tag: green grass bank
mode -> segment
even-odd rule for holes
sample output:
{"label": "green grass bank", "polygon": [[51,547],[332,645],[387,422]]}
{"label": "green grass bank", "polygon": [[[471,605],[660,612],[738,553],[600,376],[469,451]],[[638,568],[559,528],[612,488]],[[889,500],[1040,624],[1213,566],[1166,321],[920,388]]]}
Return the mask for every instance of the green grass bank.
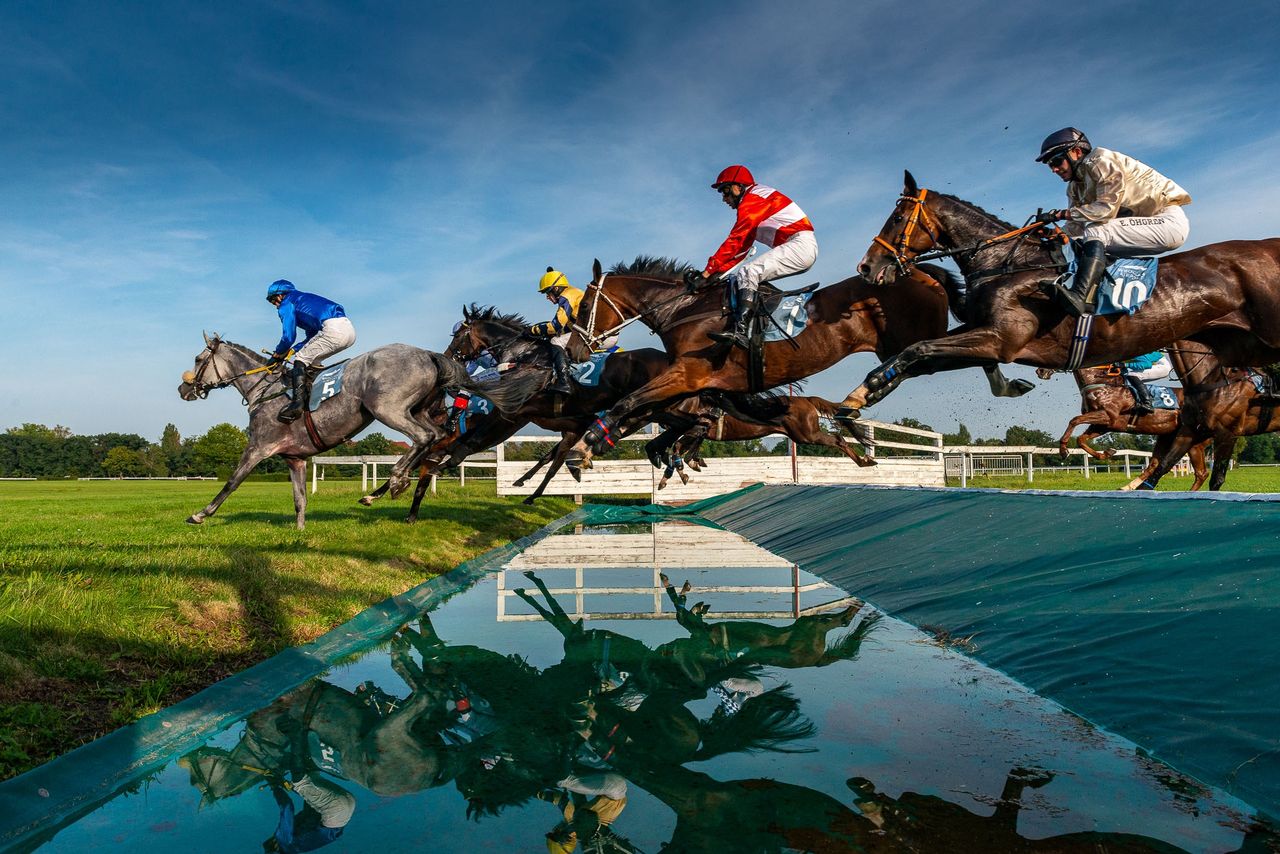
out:
{"label": "green grass bank", "polygon": [[545,499],[532,508],[495,495],[492,482],[441,482],[439,495],[424,502],[421,522],[406,525],[407,499],[358,507],[359,482],[330,480],[309,500],[306,531],[295,530],[290,489],[286,483],[247,483],[202,527],[185,524],[185,517],[208,502],[221,485],[216,482],[0,482],[0,779],[8,778],[139,717],[173,703],[284,648],[312,639],[390,595],[405,591],[479,553],[529,533],[572,509],[568,499]]}

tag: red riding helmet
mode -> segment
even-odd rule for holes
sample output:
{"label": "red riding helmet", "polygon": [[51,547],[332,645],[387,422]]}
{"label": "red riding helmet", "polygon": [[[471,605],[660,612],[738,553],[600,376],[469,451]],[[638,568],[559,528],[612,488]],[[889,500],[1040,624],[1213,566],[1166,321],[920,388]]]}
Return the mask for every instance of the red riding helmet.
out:
{"label": "red riding helmet", "polygon": [[718,189],[725,184],[740,184],[745,187],[753,185],[755,181],[750,171],[743,165],[735,164],[727,167],[721,171],[712,185],[712,189]]}

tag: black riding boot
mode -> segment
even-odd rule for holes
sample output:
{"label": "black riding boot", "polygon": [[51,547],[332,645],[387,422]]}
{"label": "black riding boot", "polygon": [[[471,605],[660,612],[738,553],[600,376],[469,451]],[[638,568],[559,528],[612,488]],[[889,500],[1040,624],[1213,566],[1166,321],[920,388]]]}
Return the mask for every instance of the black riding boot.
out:
{"label": "black riding boot", "polygon": [[1056,286],[1055,294],[1061,306],[1070,314],[1077,317],[1094,312],[1094,293],[1106,268],[1105,244],[1098,240],[1091,240],[1083,243],[1076,259],[1077,267],[1070,289]]}
{"label": "black riding boot", "polygon": [[757,293],[755,289],[749,290],[743,289],[738,292],[738,310],[734,327],[731,331],[709,333],[710,337],[715,340],[748,349],[750,345],[749,336],[751,319],[756,299]]}
{"label": "black riding boot", "polygon": [[568,380],[569,360],[566,352],[562,347],[552,346],[553,381],[548,390],[564,394],[571,394],[573,390]]}
{"label": "black riding boot", "polygon": [[287,376],[287,381],[292,394],[292,400],[279,412],[277,417],[280,422],[290,423],[301,416],[304,408],[304,391],[307,384],[305,380],[307,368],[305,364],[295,360],[290,367]]}
{"label": "black riding boot", "polygon": [[1124,374],[1124,381],[1134,395],[1135,401],[1135,413],[1142,414],[1148,414],[1154,412],[1154,403],[1151,393],[1145,383],[1130,374]]}

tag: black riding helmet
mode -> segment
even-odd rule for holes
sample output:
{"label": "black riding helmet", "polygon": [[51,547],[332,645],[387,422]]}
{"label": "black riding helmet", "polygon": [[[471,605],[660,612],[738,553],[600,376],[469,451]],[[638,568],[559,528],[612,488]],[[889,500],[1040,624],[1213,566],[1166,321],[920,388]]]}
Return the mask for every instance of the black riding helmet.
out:
{"label": "black riding helmet", "polygon": [[1042,144],[1039,156],[1036,158],[1036,162],[1045,163],[1057,156],[1075,147],[1079,147],[1087,153],[1093,148],[1086,135],[1075,127],[1068,127],[1057,131],[1046,137]]}

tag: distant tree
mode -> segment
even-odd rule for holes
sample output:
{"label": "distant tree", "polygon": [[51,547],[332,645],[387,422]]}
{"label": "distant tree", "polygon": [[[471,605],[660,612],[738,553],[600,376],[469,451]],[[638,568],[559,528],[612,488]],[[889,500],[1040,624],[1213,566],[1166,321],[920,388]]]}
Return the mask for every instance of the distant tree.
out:
{"label": "distant tree", "polygon": [[73,435],[70,429],[60,425],[49,427],[45,425],[32,423],[25,423],[20,426],[9,428],[6,432],[10,435],[23,436],[53,440],[63,440]]}
{"label": "distant tree", "polygon": [[1053,447],[1057,445],[1057,439],[1045,431],[1026,427],[1020,425],[1016,425],[1007,429],[1004,440],[1004,444],[1014,446],[1026,446],[1031,445],[1039,447]]}
{"label": "distant tree", "polygon": [[247,445],[247,435],[243,430],[229,423],[222,423],[212,427],[203,435],[193,440],[190,446],[190,465],[192,474],[225,477],[233,470]]}
{"label": "distant tree", "polygon": [[1257,464],[1277,462],[1280,458],[1280,435],[1274,434],[1263,434],[1245,437],[1244,446],[1239,457],[1240,462]]}
{"label": "distant tree", "polygon": [[391,440],[379,432],[374,432],[357,441],[351,443],[343,449],[343,454],[352,455],[392,455],[399,454],[402,450],[392,444]]}
{"label": "distant tree", "polygon": [[945,446],[964,446],[973,444],[973,438],[968,427],[961,421],[957,433],[943,433],[943,441]]}
{"label": "distant tree", "polygon": [[151,475],[151,466],[146,452],[121,446],[116,446],[108,450],[101,465],[103,473],[110,477],[141,477]]}
{"label": "distant tree", "polygon": [[176,475],[182,470],[184,459],[184,449],[181,435],[174,424],[168,423],[164,428],[159,445],[160,452],[168,473]]}

